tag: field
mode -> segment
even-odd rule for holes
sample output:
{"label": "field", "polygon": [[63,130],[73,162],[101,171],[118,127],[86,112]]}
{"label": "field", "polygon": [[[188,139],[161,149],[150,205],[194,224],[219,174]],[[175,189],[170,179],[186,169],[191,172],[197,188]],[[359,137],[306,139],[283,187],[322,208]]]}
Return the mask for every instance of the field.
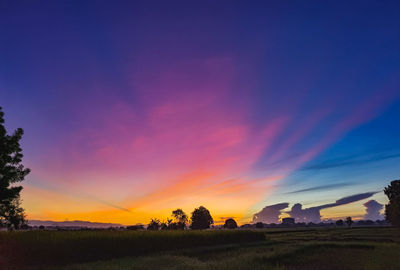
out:
{"label": "field", "polygon": [[226,231],[166,231],[154,232],[114,231],[91,231],[59,232],[41,231],[0,233],[0,269],[400,269],[400,230],[395,228],[320,228],[318,229],[272,229],[245,231],[240,230]]}

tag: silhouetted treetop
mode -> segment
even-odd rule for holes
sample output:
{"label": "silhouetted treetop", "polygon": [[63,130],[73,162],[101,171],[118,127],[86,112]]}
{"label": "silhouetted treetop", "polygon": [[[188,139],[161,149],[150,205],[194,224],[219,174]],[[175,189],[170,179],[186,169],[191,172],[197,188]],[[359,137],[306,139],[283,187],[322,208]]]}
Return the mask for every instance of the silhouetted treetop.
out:
{"label": "silhouetted treetop", "polygon": [[172,216],[174,217],[175,221],[169,225],[170,229],[181,229],[181,230],[185,229],[188,221],[188,217],[186,214],[183,210],[179,208],[173,211],[172,212]]}
{"label": "silhouetted treetop", "polygon": [[187,223],[188,219],[188,217],[184,211],[183,210],[178,208],[179,209],[177,209],[173,211],[172,210],[172,215],[175,219],[176,223],[177,222]]}
{"label": "silhouetted treetop", "polygon": [[159,220],[155,218],[153,219],[151,219],[151,220],[147,227],[147,230],[159,230],[161,226],[161,224],[160,220]]}
{"label": "silhouetted treetop", "polygon": [[261,222],[257,222],[255,226],[257,227],[255,228],[264,228],[264,224]]}
{"label": "silhouetted treetop", "polygon": [[26,175],[29,174],[30,170],[24,167],[21,162],[23,157],[22,153],[22,149],[20,145],[20,141],[24,133],[22,129],[18,128],[12,135],[8,135],[4,125],[4,113],[0,106],[0,225],[5,226],[9,229],[18,229],[24,222],[24,211],[20,206],[20,191],[22,190],[22,186],[10,186],[12,184],[23,181]]}
{"label": "silhouetted treetop", "polygon": [[393,180],[395,181],[391,181],[390,185],[384,189],[384,192],[387,196],[389,200],[388,204],[385,207],[385,216],[387,221],[396,226],[400,226],[400,180]]}
{"label": "silhouetted treetop", "polygon": [[337,220],[335,224],[337,225],[335,226],[343,226],[344,224],[343,220],[339,219],[341,220]]}
{"label": "silhouetted treetop", "polygon": [[390,201],[398,199],[400,199],[400,180],[395,180],[391,181],[390,185],[384,188],[384,192],[387,196]]}
{"label": "silhouetted treetop", "polygon": [[236,221],[232,218],[228,218],[230,219],[225,220],[224,228],[231,229],[236,229],[238,227]]}
{"label": "silhouetted treetop", "polygon": [[200,208],[197,208],[192,212],[191,221],[192,222],[190,227],[195,230],[200,229],[205,229],[209,228],[212,223],[213,225],[213,219],[209,211],[209,210],[202,206],[198,207]]}
{"label": "silhouetted treetop", "polygon": [[352,218],[351,217],[347,217],[345,221],[349,228],[350,226],[351,228],[351,226],[353,222]]}

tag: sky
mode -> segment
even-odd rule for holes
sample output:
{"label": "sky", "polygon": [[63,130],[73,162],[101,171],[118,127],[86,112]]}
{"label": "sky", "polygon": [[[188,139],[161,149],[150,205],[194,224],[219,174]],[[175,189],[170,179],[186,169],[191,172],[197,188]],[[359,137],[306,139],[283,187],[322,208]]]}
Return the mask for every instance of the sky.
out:
{"label": "sky", "polygon": [[23,183],[22,200],[29,219],[54,220],[81,220],[127,224],[146,223],[153,217],[165,219],[178,207],[189,213],[201,205],[207,207],[217,223],[230,216],[242,223],[251,222],[254,214],[270,204],[289,204],[283,214],[287,216],[293,204],[300,203],[304,208],[334,203],[342,198],[358,194],[372,193],[368,198],[321,210],[322,220],[352,216],[357,219],[366,215],[366,203],[371,199],[383,205],[388,201],[382,191],[392,180],[399,179],[400,153],[400,52],[400,3],[395,1],[111,1],[10,1],[0,1],[0,103],[5,113],[7,130],[23,127],[24,164],[33,170]]}

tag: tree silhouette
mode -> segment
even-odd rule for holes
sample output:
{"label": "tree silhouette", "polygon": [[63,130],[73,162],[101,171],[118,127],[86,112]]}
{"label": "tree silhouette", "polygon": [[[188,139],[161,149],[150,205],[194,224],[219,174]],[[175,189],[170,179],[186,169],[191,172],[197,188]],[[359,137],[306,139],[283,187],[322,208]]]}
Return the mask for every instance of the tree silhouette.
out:
{"label": "tree silhouette", "polygon": [[400,180],[394,180],[393,182],[392,180],[390,185],[384,189],[384,193],[388,196],[389,202],[385,207],[385,217],[387,221],[388,221],[395,226],[400,226]]}
{"label": "tree silhouette", "polygon": [[167,224],[167,229],[170,230],[175,230],[184,229],[180,224],[179,222],[171,222]]}
{"label": "tree silhouette", "polygon": [[213,219],[209,211],[209,210],[202,206],[198,207],[200,208],[197,208],[192,212],[191,221],[192,222],[190,228],[196,230],[206,229],[210,227],[211,224],[213,224]]}
{"label": "tree silhouette", "polygon": [[165,221],[161,223],[160,228],[162,230],[172,230],[176,229],[175,223],[171,222],[174,220],[170,219],[167,219],[166,223]]}
{"label": "tree silhouette", "polygon": [[337,220],[335,224],[337,225],[335,226],[343,226],[344,224],[343,220],[339,219],[341,220]]}
{"label": "tree silhouette", "polygon": [[18,229],[21,225],[25,223],[25,217],[23,208],[20,207],[20,191],[22,190],[22,186],[10,186],[12,184],[23,181],[26,175],[29,174],[30,170],[26,168],[21,164],[23,156],[19,141],[21,140],[23,133],[23,129],[19,128],[11,135],[7,134],[4,124],[4,114],[0,106],[0,226],[6,226],[9,230]]}
{"label": "tree silhouette", "polygon": [[351,228],[351,226],[353,222],[352,218],[351,217],[347,217],[345,221],[349,228],[350,226]]}
{"label": "tree silhouette", "polygon": [[181,209],[180,210],[179,208],[173,211],[172,212],[172,216],[174,217],[175,221],[175,223],[171,223],[171,229],[185,229],[188,221],[188,217],[185,212]]}
{"label": "tree silhouette", "polygon": [[127,226],[126,229],[129,230],[136,230],[134,231],[139,230],[144,230],[144,226],[142,225],[130,225],[132,226]]}
{"label": "tree silhouette", "polygon": [[156,219],[151,219],[151,220],[147,227],[147,230],[159,230],[161,225],[161,224],[160,220],[159,220],[155,218]]}
{"label": "tree silhouette", "polygon": [[236,229],[238,227],[236,221],[232,218],[230,218],[226,220],[224,226],[224,228],[231,229]]}
{"label": "tree silhouette", "polygon": [[257,228],[264,228],[264,224],[261,222],[257,222],[255,226]]}

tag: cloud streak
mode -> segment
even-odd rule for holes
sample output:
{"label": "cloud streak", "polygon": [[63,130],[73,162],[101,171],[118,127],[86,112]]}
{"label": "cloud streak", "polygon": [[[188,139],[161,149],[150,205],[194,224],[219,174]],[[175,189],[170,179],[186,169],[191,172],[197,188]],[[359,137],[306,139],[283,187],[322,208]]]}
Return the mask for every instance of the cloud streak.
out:
{"label": "cloud streak", "polygon": [[295,194],[308,192],[313,191],[332,190],[332,189],[355,185],[354,183],[342,182],[341,183],[337,183],[333,184],[323,185],[309,188],[297,190],[289,192],[283,193],[284,194]]}
{"label": "cloud streak", "polygon": [[395,153],[397,154],[380,154],[369,157],[360,156],[357,158],[342,158],[339,160],[334,160],[328,161],[318,164],[303,167],[302,170],[320,170],[336,168],[341,167],[353,166],[357,166],[364,165],[385,160],[399,158],[400,154]]}

